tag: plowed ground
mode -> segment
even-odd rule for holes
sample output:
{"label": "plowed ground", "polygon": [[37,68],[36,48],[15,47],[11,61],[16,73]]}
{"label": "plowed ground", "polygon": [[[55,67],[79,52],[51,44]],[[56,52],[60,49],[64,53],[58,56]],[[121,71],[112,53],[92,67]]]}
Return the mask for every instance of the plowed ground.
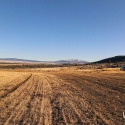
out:
{"label": "plowed ground", "polygon": [[[4,83],[0,83],[0,125],[58,125],[125,125],[125,120],[122,115],[123,111],[125,112],[125,73],[101,73],[92,72],[88,73],[84,72],[64,72],[36,73],[32,73],[25,73],[25,75],[20,74],[20,76],[14,77],[10,80],[9,74],[7,74],[9,81]],[[0,77],[2,82],[3,77]]]}

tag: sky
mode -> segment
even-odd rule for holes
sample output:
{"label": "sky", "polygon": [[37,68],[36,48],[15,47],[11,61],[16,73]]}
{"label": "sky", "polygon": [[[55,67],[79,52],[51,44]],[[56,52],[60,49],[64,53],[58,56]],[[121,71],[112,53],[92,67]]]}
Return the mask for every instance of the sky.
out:
{"label": "sky", "polygon": [[106,58],[119,55],[125,55],[125,0],[0,0],[0,58],[16,58],[38,60],[45,61],[49,61],[71,59],[76,59],[88,61],[95,61]]}

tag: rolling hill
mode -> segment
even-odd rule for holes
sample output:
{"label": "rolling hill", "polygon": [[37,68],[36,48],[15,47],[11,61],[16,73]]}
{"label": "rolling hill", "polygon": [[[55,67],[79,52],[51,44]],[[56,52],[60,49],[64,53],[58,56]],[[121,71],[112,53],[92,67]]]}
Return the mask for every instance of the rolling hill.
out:
{"label": "rolling hill", "polygon": [[94,62],[92,63],[114,63],[125,62],[125,56],[116,56],[112,57],[104,59]]}

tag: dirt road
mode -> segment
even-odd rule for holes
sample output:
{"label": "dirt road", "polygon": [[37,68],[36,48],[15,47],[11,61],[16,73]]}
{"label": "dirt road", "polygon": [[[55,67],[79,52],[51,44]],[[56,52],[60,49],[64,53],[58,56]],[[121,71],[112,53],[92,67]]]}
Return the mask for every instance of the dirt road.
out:
{"label": "dirt road", "polygon": [[60,73],[28,73],[25,75],[12,80],[11,82],[12,84],[8,83],[9,85],[7,88],[7,83],[0,86],[1,93],[0,94],[0,125],[26,125],[24,124],[33,125],[125,125],[125,119],[123,119],[122,114],[123,110],[125,113],[125,74],[94,73],[73,72],[67,73],[64,72]]}

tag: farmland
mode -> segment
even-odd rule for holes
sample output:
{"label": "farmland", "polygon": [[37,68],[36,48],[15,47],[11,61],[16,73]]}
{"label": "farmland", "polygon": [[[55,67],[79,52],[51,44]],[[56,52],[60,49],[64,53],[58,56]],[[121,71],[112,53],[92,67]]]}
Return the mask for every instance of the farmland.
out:
{"label": "farmland", "polygon": [[118,69],[112,70],[102,69],[104,70],[87,70],[79,69],[71,68],[73,69],[65,68],[61,69],[57,68],[53,68],[47,69],[41,70],[43,69],[34,69],[30,70],[26,69],[17,69],[11,70],[13,69],[5,70],[1,69],[0,72],[0,125],[22,125],[26,124],[33,125],[125,125],[125,120],[122,115],[123,111],[125,112],[125,71],[119,71]]}

